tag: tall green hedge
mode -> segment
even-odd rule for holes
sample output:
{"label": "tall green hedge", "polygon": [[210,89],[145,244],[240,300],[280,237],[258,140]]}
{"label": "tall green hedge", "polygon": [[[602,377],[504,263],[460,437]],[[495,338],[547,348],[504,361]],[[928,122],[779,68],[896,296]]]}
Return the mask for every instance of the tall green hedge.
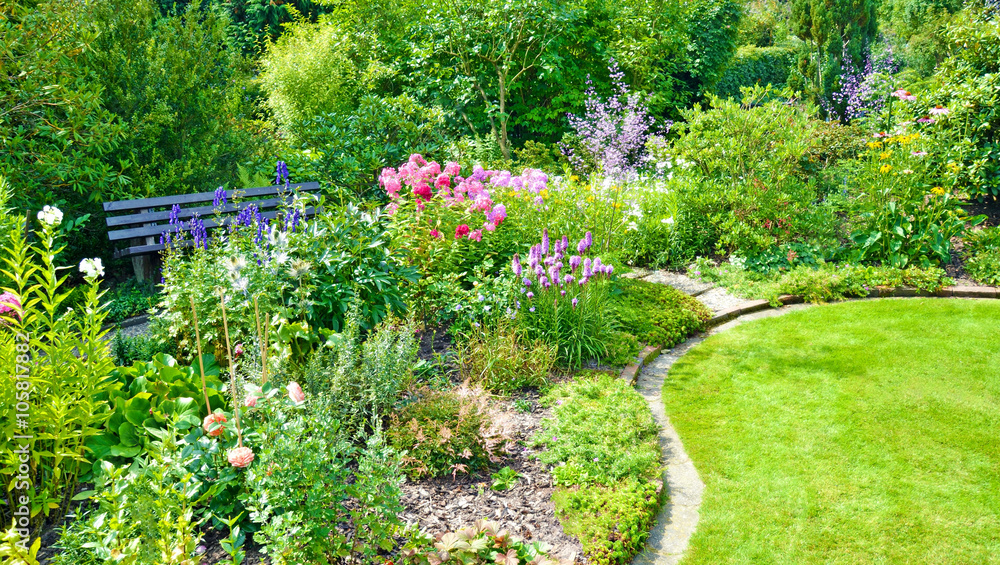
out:
{"label": "tall green hedge", "polygon": [[715,92],[719,97],[741,99],[740,88],[757,84],[765,85],[771,84],[777,87],[784,86],[791,71],[795,64],[796,52],[795,48],[774,46],[770,47],[761,47],[746,45],[738,49],[729,66],[715,87]]}

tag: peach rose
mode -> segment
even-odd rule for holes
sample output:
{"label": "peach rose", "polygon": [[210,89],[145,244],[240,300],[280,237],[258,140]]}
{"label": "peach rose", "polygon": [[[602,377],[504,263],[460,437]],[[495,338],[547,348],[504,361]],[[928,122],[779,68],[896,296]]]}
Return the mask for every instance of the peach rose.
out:
{"label": "peach rose", "polygon": [[254,459],[254,455],[251,449],[244,447],[237,447],[232,449],[228,453],[228,460],[230,464],[237,468],[245,468],[249,466]]}
{"label": "peach rose", "polygon": [[205,417],[203,424],[203,428],[207,435],[215,437],[221,435],[224,430],[224,425],[227,421],[226,417],[220,413],[212,413]]}
{"label": "peach rose", "polygon": [[298,383],[293,381],[287,385],[288,395],[289,399],[295,404],[299,404],[305,401],[305,395],[302,389]]}
{"label": "peach rose", "polygon": [[258,397],[253,395],[248,395],[245,400],[245,407],[251,408],[257,406]]}

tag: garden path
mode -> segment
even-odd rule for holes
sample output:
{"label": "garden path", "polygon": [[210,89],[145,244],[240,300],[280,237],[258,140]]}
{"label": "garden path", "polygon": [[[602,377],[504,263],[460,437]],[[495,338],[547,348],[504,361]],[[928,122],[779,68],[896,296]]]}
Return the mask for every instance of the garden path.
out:
{"label": "garden path", "polygon": [[[663,455],[664,479],[669,498],[657,517],[644,551],[633,560],[633,565],[676,565],[681,559],[698,524],[700,507],[705,486],[666,414],[661,396],[664,379],[673,364],[708,335],[727,330],[747,321],[781,315],[788,312],[804,308],[809,305],[796,305],[775,309],[765,310],[740,317],[710,330],[706,335],[694,337],[664,352],[641,370],[635,387],[647,402],[660,429],[660,442]],[[750,302],[731,295],[724,289],[694,280],[681,274],[659,271],[636,277],[651,282],[667,284],[696,297],[715,313]]]}

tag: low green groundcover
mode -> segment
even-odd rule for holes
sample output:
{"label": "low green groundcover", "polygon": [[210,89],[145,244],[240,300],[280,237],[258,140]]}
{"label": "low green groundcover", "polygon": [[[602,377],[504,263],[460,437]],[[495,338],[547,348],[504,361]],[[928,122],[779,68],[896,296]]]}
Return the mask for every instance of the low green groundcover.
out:
{"label": "low green groundcover", "polygon": [[869,301],[823,306],[749,323],[712,337],[688,353],[671,370],[662,390],[668,413],[707,487],[700,520],[684,565],[729,563],[733,564],[1000,563],[1000,302],[922,299]]}

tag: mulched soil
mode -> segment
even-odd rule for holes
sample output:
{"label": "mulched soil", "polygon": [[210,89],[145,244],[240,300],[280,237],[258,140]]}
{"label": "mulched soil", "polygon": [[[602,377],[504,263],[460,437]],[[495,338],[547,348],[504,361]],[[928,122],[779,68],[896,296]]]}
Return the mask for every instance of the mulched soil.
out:
{"label": "mulched soil", "polygon": [[[466,475],[406,482],[402,487],[403,521],[416,525],[429,533],[438,534],[468,526],[483,518],[499,522],[501,528],[528,541],[541,541],[551,546],[550,555],[570,563],[586,563],[579,540],[565,533],[555,515],[551,496],[554,490],[547,466],[534,458],[534,451],[526,446],[544,418],[552,414],[537,404],[537,394],[526,393],[497,403],[498,414],[494,421],[502,418],[510,436],[518,442],[507,450],[507,458],[499,466],[507,465],[522,475],[517,485],[506,491],[491,490],[492,480],[488,475]],[[515,399],[532,401],[532,411],[519,412],[514,406]]]}

